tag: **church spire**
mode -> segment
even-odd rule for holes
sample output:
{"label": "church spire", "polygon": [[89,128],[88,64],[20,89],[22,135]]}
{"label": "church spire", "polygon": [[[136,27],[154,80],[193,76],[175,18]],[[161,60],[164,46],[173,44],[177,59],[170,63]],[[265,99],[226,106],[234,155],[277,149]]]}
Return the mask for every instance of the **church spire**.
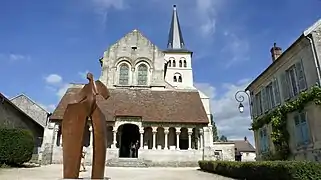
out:
{"label": "church spire", "polygon": [[173,12],[172,17],[169,34],[167,48],[169,49],[176,50],[181,49],[185,49],[185,46],[181,30],[179,22],[177,10],[176,5],[173,5]]}

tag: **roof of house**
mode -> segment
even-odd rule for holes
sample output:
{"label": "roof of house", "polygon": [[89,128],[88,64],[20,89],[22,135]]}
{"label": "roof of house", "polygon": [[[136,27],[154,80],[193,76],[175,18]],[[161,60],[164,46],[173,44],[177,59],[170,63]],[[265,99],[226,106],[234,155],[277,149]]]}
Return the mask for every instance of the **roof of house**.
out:
{"label": "roof of house", "polygon": [[252,85],[253,84],[257,81],[270,69],[278,62],[278,59],[281,59],[283,55],[287,53],[295,45],[303,38],[307,36],[311,33],[316,29],[321,26],[321,19],[317,20],[312,26],[309,27],[305,30],[302,33],[296,40],[295,42],[290,45],[290,47],[289,47],[279,56],[277,60],[273,61],[262,73],[258,76],[247,86],[245,90],[249,90]]}
{"label": "roof of house", "polygon": [[[97,103],[100,108],[106,117],[106,121],[114,121],[114,117],[119,116],[135,116],[142,117],[142,122],[156,122],[179,123],[193,123],[206,124],[208,123],[208,119],[200,97],[198,91],[185,91],[169,90],[155,91],[140,89],[110,89],[110,97],[106,100],[99,96],[97,99]],[[65,111],[68,104],[72,99],[75,94],[79,92],[81,88],[70,87],[62,98],[57,107],[50,118],[53,120],[62,120]]]}
{"label": "roof of house", "polygon": [[234,140],[230,142],[233,142],[235,144],[235,148],[237,148],[237,151],[240,152],[254,152],[256,151],[254,147],[253,147],[249,141],[245,140]]}
{"label": "roof of house", "polygon": [[5,101],[15,109],[17,110],[27,118],[30,120],[31,120],[36,124],[39,126],[42,126],[40,127],[44,128],[40,123],[35,120],[27,114],[17,106],[6,97],[1,93],[0,94],[0,103],[4,101]]}
{"label": "roof of house", "polygon": [[14,101],[13,100],[21,97],[25,97],[26,98],[34,104],[44,111],[48,113],[51,113],[49,112],[43,107],[36,102],[28,96],[23,93],[20,94],[14,97],[10,98],[10,101]]}

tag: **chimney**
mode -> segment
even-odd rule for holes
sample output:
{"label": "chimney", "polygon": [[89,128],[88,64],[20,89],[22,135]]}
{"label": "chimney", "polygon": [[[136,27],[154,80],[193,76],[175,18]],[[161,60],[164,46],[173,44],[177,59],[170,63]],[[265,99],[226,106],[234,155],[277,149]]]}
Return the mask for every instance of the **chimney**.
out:
{"label": "chimney", "polygon": [[244,140],[245,141],[247,142],[247,137],[245,135]]}
{"label": "chimney", "polygon": [[270,51],[271,53],[273,63],[282,53],[282,48],[276,46],[276,43],[274,43],[274,45],[271,49]]}

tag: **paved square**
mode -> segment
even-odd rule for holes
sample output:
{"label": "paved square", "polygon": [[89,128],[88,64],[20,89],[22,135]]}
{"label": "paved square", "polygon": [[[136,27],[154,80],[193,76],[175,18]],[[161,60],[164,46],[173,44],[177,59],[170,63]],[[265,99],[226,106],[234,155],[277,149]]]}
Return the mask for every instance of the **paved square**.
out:
{"label": "paved square", "polygon": [[[106,167],[106,171],[105,175],[113,180],[167,180],[194,180],[198,179],[205,180],[230,180],[230,178],[226,178],[221,176],[199,171],[198,168],[132,168],[110,167]],[[4,169],[0,169],[0,179],[3,180],[57,180],[62,179],[62,165],[53,164],[55,165],[51,165],[33,168],[22,168]],[[88,167],[88,171],[80,173],[80,177],[85,178],[90,177],[90,167]]]}

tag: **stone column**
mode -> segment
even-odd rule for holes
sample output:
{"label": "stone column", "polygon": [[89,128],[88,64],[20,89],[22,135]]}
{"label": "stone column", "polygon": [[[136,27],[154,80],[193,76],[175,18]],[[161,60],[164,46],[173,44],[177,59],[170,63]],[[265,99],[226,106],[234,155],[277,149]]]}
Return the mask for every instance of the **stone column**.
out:
{"label": "stone column", "polygon": [[157,127],[152,127],[153,139],[153,145],[152,149],[154,149],[155,151],[156,147],[156,139]]}
{"label": "stone column", "polygon": [[117,140],[117,129],[114,129],[115,127],[113,129],[113,143],[112,148],[116,148]]}
{"label": "stone column", "polygon": [[59,146],[62,147],[62,131],[59,132],[61,132],[60,135]]}
{"label": "stone column", "polygon": [[188,150],[189,150],[193,149],[191,147],[191,138],[193,131],[193,129],[192,128],[188,128]]}
{"label": "stone column", "polygon": [[177,135],[176,140],[177,138],[176,146],[176,150],[180,150],[179,145],[179,141],[181,130],[180,132],[181,128],[180,127],[176,127],[176,137]]}
{"label": "stone column", "polygon": [[168,148],[168,137],[169,131],[169,127],[164,127],[165,140],[165,144],[164,149],[167,150]]}
{"label": "stone column", "polygon": [[200,149],[203,149],[203,129],[202,128],[199,130],[200,134]]}
{"label": "stone column", "polygon": [[91,147],[92,149],[93,145],[93,129],[91,124],[89,128],[90,136],[90,143],[89,147]]}
{"label": "stone column", "polygon": [[58,142],[58,137],[59,125],[57,124],[55,124],[54,129],[54,142],[53,140],[54,144],[54,147],[57,147],[57,142],[58,144],[57,140]]}
{"label": "stone column", "polygon": [[140,132],[140,149],[143,149],[144,147],[144,128],[141,128],[139,132]]}

